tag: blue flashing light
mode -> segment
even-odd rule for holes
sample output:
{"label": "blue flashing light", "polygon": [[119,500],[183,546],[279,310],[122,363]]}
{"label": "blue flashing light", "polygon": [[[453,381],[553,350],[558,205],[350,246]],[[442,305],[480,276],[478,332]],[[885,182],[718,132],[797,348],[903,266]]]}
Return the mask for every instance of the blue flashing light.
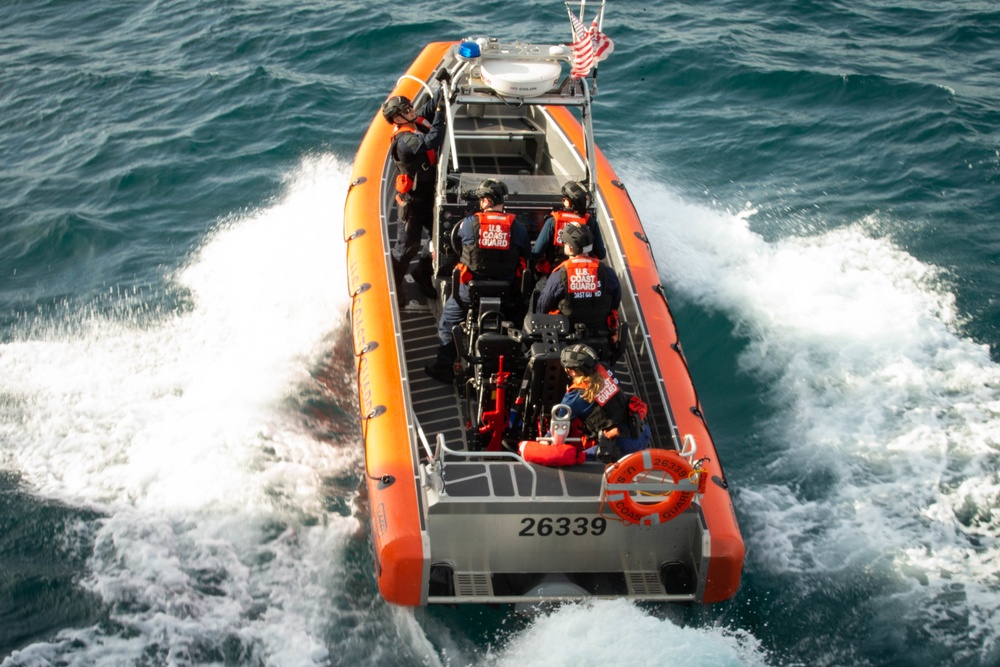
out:
{"label": "blue flashing light", "polygon": [[466,41],[459,44],[457,56],[463,60],[472,60],[480,58],[481,52],[479,44],[473,41]]}

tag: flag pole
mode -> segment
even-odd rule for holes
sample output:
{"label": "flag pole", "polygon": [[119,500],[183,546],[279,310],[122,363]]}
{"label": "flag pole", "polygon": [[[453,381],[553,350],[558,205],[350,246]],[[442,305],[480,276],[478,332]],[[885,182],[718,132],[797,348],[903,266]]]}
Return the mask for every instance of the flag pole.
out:
{"label": "flag pole", "polygon": [[[589,173],[588,184],[593,197],[595,193],[597,184],[596,179],[595,160],[593,148],[588,148],[588,169]],[[585,95],[588,99],[590,111],[589,117],[585,119],[585,125],[591,136],[590,142],[593,146],[593,122],[592,117],[593,113],[592,102],[589,87],[584,84],[585,91]],[[598,32],[602,32],[603,26],[604,11],[606,4],[606,0],[602,0],[597,18]],[[595,96],[597,92],[597,78],[599,62],[595,57],[591,74],[593,79],[593,89]]]}
{"label": "flag pole", "polygon": [[[583,21],[583,15],[585,8],[586,0],[581,0],[578,15],[581,22]],[[569,0],[564,0],[564,3],[567,9],[567,11],[572,12]],[[574,33],[573,28],[571,24],[571,35],[574,41],[576,40],[575,31]]]}
{"label": "flag pole", "polygon": [[[601,6],[595,19],[597,22],[597,29],[598,33],[603,33],[603,24],[604,12],[606,4],[606,0],[602,0]],[[595,58],[592,70],[593,83],[595,96],[597,93],[597,80],[599,61]]]}
{"label": "flag pole", "polygon": [[[569,0],[564,0],[564,4],[567,10],[568,14],[572,14],[572,11]],[[570,44],[576,40],[575,32],[571,21],[571,37]]]}
{"label": "flag pole", "polygon": [[[586,181],[588,189],[593,193],[596,185],[595,157],[592,118],[590,87],[587,82],[587,76],[581,80],[581,87],[586,103],[583,108],[583,127],[585,135],[584,147],[587,166],[587,176]],[[579,19],[584,25],[586,4],[586,0],[581,0],[580,5]]]}
{"label": "flag pole", "polygon": [[[606,0],[602,0],[601,6],[598,15],[598,32],[603,32],[603,24],[604,12],[606,4]],[[599,61],[595,59],[592,72],[596,92],[596,84],[597,72],[599,64]]]}

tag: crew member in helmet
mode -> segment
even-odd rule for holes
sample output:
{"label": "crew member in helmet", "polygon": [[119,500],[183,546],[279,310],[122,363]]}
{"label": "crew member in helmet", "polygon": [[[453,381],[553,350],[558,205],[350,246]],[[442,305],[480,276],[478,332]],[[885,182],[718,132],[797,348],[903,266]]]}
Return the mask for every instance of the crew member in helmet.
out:
{"label": "crew member in helmet", "polygon": [[427,374],[441,382],[450,383],[454,378],[454,364],[457,354],[453,341],[452,328],[463,320],[470,301],[468,283],[476,279],[509,281],[512,285],[525,267],[530,248],[530,241],[525,225],[512,214],[504,212],[504,199],[507,193],[507,185],[495,179],[486,179],[480,183],[474,194],[478,201],[481,211],[462,219],[457,230],[457,238],[461,245],[459,262],[456,266],[460,272],[461,280],[458,299],[454,293],[445,302],[439,322],[439,345],[435,362],[425,367]]}
{"label": "crew member in helmet", "polygon": [[[392,254],[393,272],[398,295],[402,296],[402,282],[411,261],[420,249],[422,230],[426,229],[430,235],[432,228],[437,156],[445,138],[446,115],[443,111],[442,92],[445,86],[441,86],[432,97],[419,111],[415,110],[410,99],[404,96],[394,96],[387,99],[381,108],[384,119],[394,126],[390,154],[399,171],[396,181],[397,216],[400,222]],[[433,294],[428,266],[422,266],[420,288],[429,296]],[[447,70],[442,68],[436,78],[441,81],[451,81]],[[430,255],[424,252],[421,257],[422,265],[430,265]]]}
{"label": "crew member in helmet", "polygon": [[561,402],[570,408],[572,420],[580,419],[580,425],[589,445],[584,450],[587,460],[612,461],[628,454],[648,448],[652,440],[651,430],[646,420],[647,406],[636,396],[627,397],[612,372],[600,363],[596,352],[585,344],[574,344],[563,349],[559,359],[570,380],[570,385]]}
{"label": "crew member in helmet", "polygon": [[569,180],[561,188],[563,209],[555,211],[546,219],[532,249],[532,259],[535,263],[535,271],[546,276],[551,270],[565,259],[560,233],[566,224],[573,222],[589,227],[593,238],[593,256],[600,260],[606,258],[606,250],[596,222],[589,213],[590,202],[590,193],[584,184]]}
{"label": "crew member in helmet", "polygon": [[606,334],[612,346],[617,342],[618,324],[617,310],[621,300],[621,290],[620,283],[614,271],[591,255],[593,239],[589,228],[574,222],[563,227],[561,234],[564,251],[568,258],[555,269],[549,277],[536,303],[536,313],[560,313],[566,316],[572,325],[582,324],[586,327],[588,335],[594,336]]}

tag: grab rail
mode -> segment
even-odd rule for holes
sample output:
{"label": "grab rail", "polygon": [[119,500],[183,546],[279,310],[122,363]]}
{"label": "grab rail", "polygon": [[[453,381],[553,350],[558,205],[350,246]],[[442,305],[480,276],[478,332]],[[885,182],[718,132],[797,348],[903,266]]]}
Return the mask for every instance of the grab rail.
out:
{"label": "grab rail", "polygon": [[[522,457],[515,453],[506,451],[494,452],[480,451],[472,452],[449,449],[445,443],[443,434],[439,433],[436,438],[437,450],[435,454],[434,461],[440,464],[442,470],[447,466],[441,455],[442,452],[451,455],[466,458],[510,458],[524,465],[531,475],[532,480],[530,500],[536,500],[537,492],[537,473]],[[447,495],[446,490],[442,490],[442,495]]]}
{"label": "grab rail", "polygon": [[[441,82],[445,108],[446,120],[446,134],[450,136],[451,151],[452,155],[453,167],[456,172],[459,169],[458,158],[455,147],[455,139],[453,134],[450,129],[453,121],[453,114],[450,101],[451,95],[450,87],[446,81]],[[423,81],[418,78],[408,74],[404,74],[397,80],[397,85],[404,79],[410,79],[420,84],[433,100],[433,94],[429,86]],[[456,75],[461,68],[461,67],[456,69]]]}
{"label": "grab rail", "polygon": [[[435,457],[434,453],[431,448],[429,443],[420,423],[414,419],[418,435],[419,438],[429,461],[433,461]],[[442,437],[440,433],[438,437]]]}
{"label": "grab rail", "polygon": [[674,491],[685,491],[696,492],[699,487],[698,482],[693,482],[688,479],[682,481],[674,482],[671,480],[666,480],[648,483],[615,484],[604,482],[602,485],[602,489],[614,491],[634,491],[661,494]]}

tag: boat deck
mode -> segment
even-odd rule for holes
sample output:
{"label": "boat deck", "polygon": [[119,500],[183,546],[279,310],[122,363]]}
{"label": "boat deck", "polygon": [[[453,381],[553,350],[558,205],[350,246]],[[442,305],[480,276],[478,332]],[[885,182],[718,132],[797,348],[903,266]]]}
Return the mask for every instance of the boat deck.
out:
{"label": "boat deck", "polygon": [[[535,122],[529,119],[500,117],[470,118],[456,117],[456,134],[470,146],[460,153],[460,180],[454,184],[458,191],[472,190],[484,178],[502,174],[511,189],[507,209],[518,214],[527,225],[532,244],[544,218],[559,203],[561,182],[555,175],[538,173],[535,167],[539,157],[530,150],[511,154],[509,136],[522,135],[532,137],[541,133]],[[399,311],[399,330],[415,424],[431,447],[441,433],[449,450],[469,451],[465,425],[466,406],[456,387],[448,386],[428,377],[423,369],[434,361],[438,345],[437,326],[440,306],[421,292],[408,274],[402,284],[404,308]],[[467,458],[446,454],[443,477],[448,498],[487,498],[498,503],[516,503],[532,496],[532,470],[536,471],[536,496],[567,499],[599,498],[604,464],[589,463],[563,469],[519,463],[511,459]],[[612,369],[624,391],[647,398],[658,393],[659,378],[631,368],[625,355]],[[672,422],[660,400],[646,400],[650,407],[649,423],[656,439],[670,442],[669,448],[674,448]],[[399,225],[391,187],[383,187],[388,247],[393,247]],[[391,160],[387,160],[383,183],[392,183],[397,172]],[[455,217],[467,214],[465,202],[446,205]],[[426,451],[419,451],[421,461],[426,462]],[[410,269],[415,269],[419,260],[413,259]]]}
{"label": "boat deck", "polygon": [[[461,406],[456,388],[442,383],[429,377],[423,370],[426,365],[433,363],[438,345],[436,315],[418,292],[410,298],[411,305],[401,313],[401,328],[404,344],[406,367],[410,388],[410,397],[417,422],[431,443],[440,432],[451,449],[467,449]],[[416,291],[414,285],[407,285],[407,292]]]}
{"label": "boat deck", "polygon": [[[533,477],[525,465],[504,461],[449,461],[443,470],[448,495],[453,498],[487,498],[498,501],[505,499],[522,500],[531,498]],[[555,468],[529,464],[538,476],[534,496],[551,498],[555,497],[588,499],[592,500],[599,497],[600,477],[605,467],[603,463],[589,462],[565,468]]]}
{"label": "boat deck", "polygon": [[[552,468],[540,465],[531,465],[535,475],[523,464],[507,459],[489,461],[479,458],[470,460],[449,455],[445,457],[444,479],[449,497],[489,499],[498,502],[531,499],[534,479],[534,496],[591,499],[599,498],[603,463],[589,462],[565,468]],[[446,385],[428,377],[422,368],[433,362],[437,344],[437,317],[429,306],[414,299],[400,317],[405,344],[407,372],[414,415],[419,426],[432,446],[438,434],[442,434],[449,449],[467,451],[468,447],[463,420],[462,401],[456,387]],[[625,390],[631,392],[632,388],[627,366],[619,362],[614,370]]]}

